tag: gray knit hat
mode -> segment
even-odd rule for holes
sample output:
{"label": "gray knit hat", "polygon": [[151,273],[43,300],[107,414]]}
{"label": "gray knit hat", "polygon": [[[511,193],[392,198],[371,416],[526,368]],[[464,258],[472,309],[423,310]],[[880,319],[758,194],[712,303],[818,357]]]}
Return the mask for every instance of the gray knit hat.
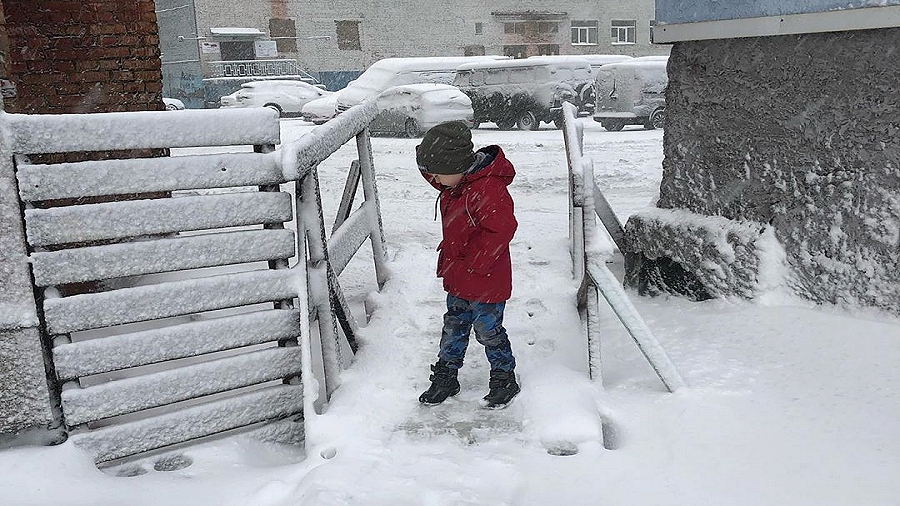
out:
{"label": "gray knit hat", "polygon": [[461,121],[452,121],[439,124],[428,130],[424,135],[421,144],[416,147],[416,161],[421,170],[434,174],[457,174],[465,172],[474,162],[473,144],[469,127]]}

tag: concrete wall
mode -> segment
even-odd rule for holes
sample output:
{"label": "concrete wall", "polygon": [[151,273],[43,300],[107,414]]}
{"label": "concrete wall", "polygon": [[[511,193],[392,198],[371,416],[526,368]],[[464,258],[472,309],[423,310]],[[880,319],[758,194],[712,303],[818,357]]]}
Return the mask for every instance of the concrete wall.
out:
{"label": "concrete wall", "polygon": [[[900,314],[900,127],[896,121],[900,103],[900,68],[896,64],[900,43],[900,28],[894,29],[675,43],[670,56],[663,171],[658,207],[767,225],[771,223],[791,272],[787,282],[796,293],[815,301],[842,304],[872,306]],[[695,271],[699,267],[687,264],[684,268]],[[636,238],[636,243],[647,243],[646,238]]]}
{"label": "concrete wall", "polygon": [[[668,53],[668,46],[652,46],[649,40],[650,22],[654,16],[654,0],[613,0],[601,3],[583,0],[556,2],[528,0],[500,0],[488,3],[476,0],[459,0],[439,3],[408,0],[381,2],[350,0],[337,0],[330,2],[315,2],[303,0],[279,0],[240,2],[240,8],[236,8],[237,1],[195,0],[199,36],[209,36],[209,28],[215,26],[231,26],[255,28],[268,34],[269,18],[285,15],[296,21],[298,53],[278,54],[282,57],[298,59],[303,67],[315,72],[356,71],[364,69],[379,59],[398,56],[463,56],[467,45],[482,45],[487,54],[503,54],[503,44],[537,43],[559,43],[560,54],[578,54],[582,53],[642,55]],[[562,13],[558,33],[538,40],[526,40],[519,36],[504,33],[502,19],[492,13],[506,11],[523,12],[527,11]],[[599,44],[587,46],[571,45],[570,20],[595,19],[599,20]],[[354,20],[359,22],[361,50],[338,50],[335,20]],[[611,19],[633,19],[637,21],[636,44],[614,45],[610,43],[610,23]],[[475,23],[482,23],[483,34],[475,34]]]}
{"label": "concrete wall", "polygon": [[204,104],[203,73],[201,67],[193,0],[155,0],[157,23],[167,28],[165,32],[160,31],[159,41],[163,88],[163,96],[177,98],[183,101],[188,108],[202,108]]}

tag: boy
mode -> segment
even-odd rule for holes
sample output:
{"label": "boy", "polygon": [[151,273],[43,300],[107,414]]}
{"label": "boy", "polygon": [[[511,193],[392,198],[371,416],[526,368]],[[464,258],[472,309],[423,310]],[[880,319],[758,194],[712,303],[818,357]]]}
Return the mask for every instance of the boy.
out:
{"label": "boy", "polygon": [[418,398],[422,404],[438,404],[461,391],[456,375],[463,362],[471,330],[474,326],[476,340],[482,344],[491,367],[489,389],[483,403],[484,407],[497,408],[506,406],[520,390],[514,371],[516,364],[506,331],[502,324],[505,302],[511,296],[512,274],[509,244],[517,228],[512,198],[506,189],[515,176],[514,167],[505,157],[499,145],[488,146],[474,152],[470,129],[461,121],[441,123],[427,131],[416,151],[416,160],[424,178],[440,191],[439,202],[442,219],[442,240],[438,248],[437,276],[443,278],[443,287],[448,294],[437,364],[431,365],[431,387]]}

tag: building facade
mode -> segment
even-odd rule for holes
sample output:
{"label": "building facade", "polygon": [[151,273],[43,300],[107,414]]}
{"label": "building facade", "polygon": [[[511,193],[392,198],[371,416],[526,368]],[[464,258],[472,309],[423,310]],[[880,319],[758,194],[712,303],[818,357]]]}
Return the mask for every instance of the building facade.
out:
{"label": "building facade", "polygon": [[[521,57],[542,54],[623,54],[633,56],[668,54],[668,47],[650,44],[650,26],[655,14],[653,0],[571,1],[558,2],[501,0],[488,3],[471,0],[450,1],[437,4],[407,0],[384,2],[337,0],[322,2],[298,0],[261,0],[242,2],[214,0],[157,0],[158,11],[183,8],[191,11],[182,15],[159,15],[164,70],[182,60],[199,60],[193,67],[206,78],[267,71],[282,73],[307,71],[316,76],[330,89],[339,89],[374,62],[382,58],[412,56],[453,56],[497,54]],[[167,51],[165,44],[177,46]]]}

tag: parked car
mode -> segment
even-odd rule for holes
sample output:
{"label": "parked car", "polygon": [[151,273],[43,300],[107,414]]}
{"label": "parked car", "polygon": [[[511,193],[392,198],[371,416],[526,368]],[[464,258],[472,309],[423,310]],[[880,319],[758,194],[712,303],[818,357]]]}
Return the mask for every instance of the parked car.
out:
{"label": "parked car", "polygon": [[472,128],[474,120],[474,114],[470,99],[459,89],[450,85],[430,83],[424,83],[392,87],[380,94],[376,101],[379,111],[368,128],[374,133],[401,135],[412,138],[420,136],[428,129],[442,122],[460,120]]}
{"label": "parked car", "polygon": [[500,129],[508,130],[516,126],[521,130],[537,130],[542,122],[552,123],[561,129],[560,107],[563,101],[577,102],[577,91],[591,81],[591,69],[587,60],[575,57],[530,57],[522,59],[465,64],[457,68],[457,75],[453,83],[471,98],[474,110],[476,128],[480,123],[490,121],[496,123]]}
{"label": "parked car", "polygon": [[333,118],[336,114],[336,103],[337,93],[330,93],[326,95],[308,102],[302,107],[301,115],[304,120],[309,121],[317,125],[323,124]]}
{"label": "parked car", "polygon": [[173,98],[164,97],[163,101],[167,110],[185,110],[185,105],[181,100]]}
{"label": "parked car", "polygon": [[401,85],[421,83],[432,83],[451,84],[454,79],[457,67],[461,64],[480,61],[494,61],[500,59],[510,59],[503,56],[470,56],[466,57],[428,57],[388,58],[377,61],[364,71],[360,76],[338,92],[337,109],[339,113],[367,99],[376,97],[388,88]]}
{"label": "parked car", "polygon": [[221,107],[271,107],[278,111],[280,116],[299,116],[304,105],[310,101],[333,93],[314,85],[295,80],[260,80],[242,84],[240,89],[232,94],[221,97],[220,101]]}
{"label": "parked car", "polygon": [[250,76],[228,77],[219,77],[203,78],[204,108],[217,108],[221,107],[221,97],[228,95],[240,90],[242,85],[246,83],[267,80],[288,80],[305,82],[309,84],[324,88],[320,83],[312,78],[308,75],[298,74],[288,74],[290,75],[268,76]]}
{"label": "parked car", "polygon": [[667,57],[654,56],[637,58],[618,63],[601,66],[594,81],[595,105],[593,119],[609,131],[619,131],[629,124],[641,124],[646,129],[663,128],[665,116],[665,89],[667,85]]}
{"label": "parked car", "polygon": [[593,82],[600,68],[605,65],[630,60],[632,56],[622,55],[598,54],[579,55],[579,57],[587,60],[591,68],[591,73],[592,77],[591,82],[581,88],[578,92],[578,112],[584,115],[588,115],[592,114],[596,101],[593,90]]}

